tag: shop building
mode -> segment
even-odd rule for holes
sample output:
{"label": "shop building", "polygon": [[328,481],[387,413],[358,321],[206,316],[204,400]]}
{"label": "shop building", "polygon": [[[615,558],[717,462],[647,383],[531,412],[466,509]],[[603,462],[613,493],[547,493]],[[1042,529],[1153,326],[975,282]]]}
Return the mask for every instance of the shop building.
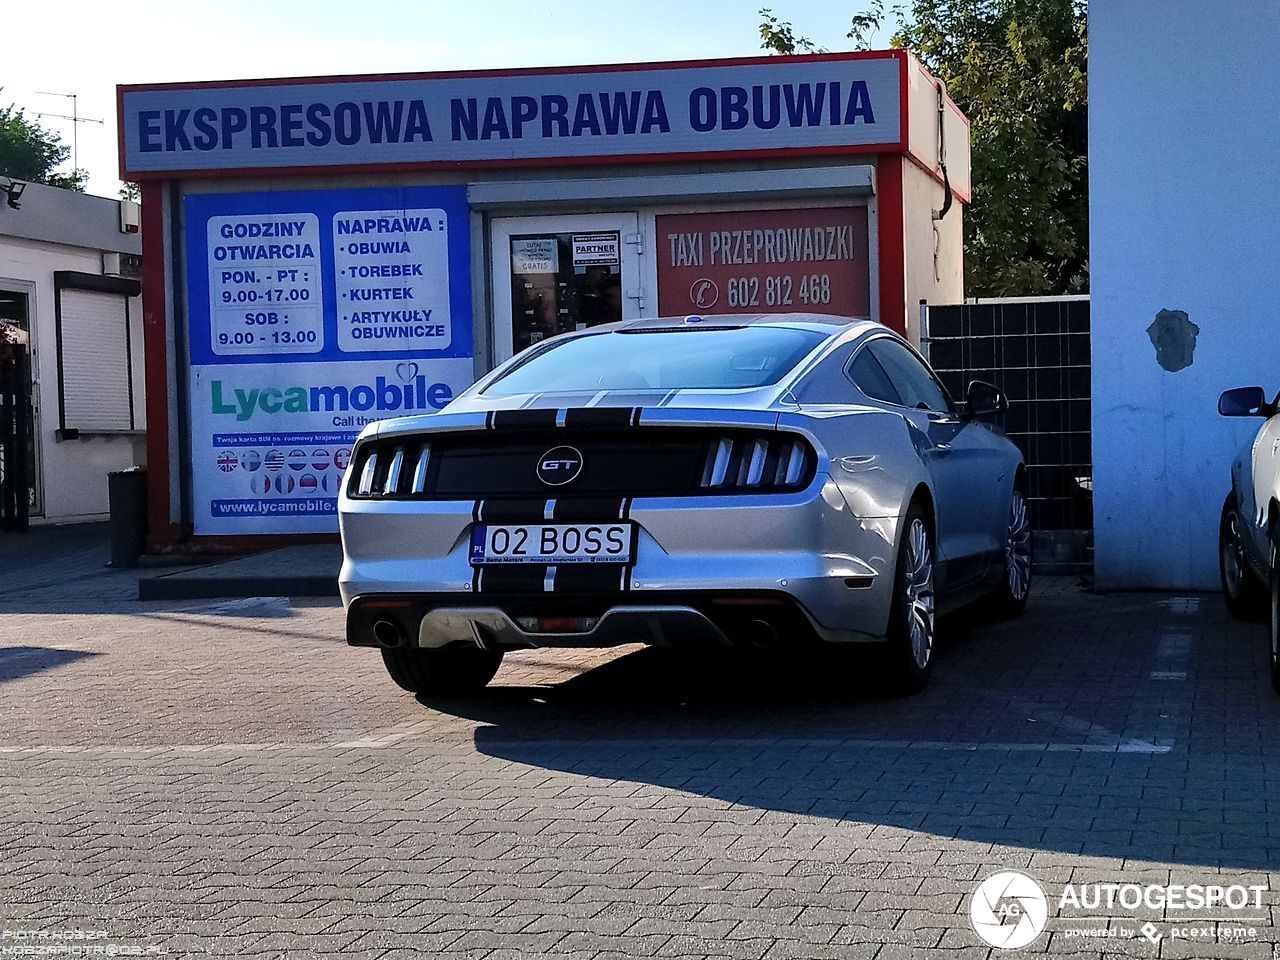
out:
{"label": "shop building", "polygon": [[918,302],[962,300],[962,216],[970,195],[968,124],[938,83],[904,51],[508,71],[127,86],[119,90],[122,176],[143,184],[151,540],[155,548],[239,549],[243,537],[332,535],[337,484],[357,432],[370,419],[439,408],[482,373],[531,343],[567,330],[641,316],[805,310],[877,318],[918,341]]}
{"label": "shop building", "polygon": [[139,279],[141,247],[138,204],[0,177],[0,339],[9,345],[0,354],[0,483],[5,489],[0,521],[6,528],[41,522],[73,522],[105,519],[108,512],[108,473],[146,463],[144,356]]}

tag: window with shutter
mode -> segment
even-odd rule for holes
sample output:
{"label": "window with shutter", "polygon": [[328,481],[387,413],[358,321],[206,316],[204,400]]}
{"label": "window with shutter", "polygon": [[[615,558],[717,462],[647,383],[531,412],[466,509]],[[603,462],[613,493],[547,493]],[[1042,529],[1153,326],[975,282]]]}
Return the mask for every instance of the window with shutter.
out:
{"label": "window with shutter", "polygon": [[129,328],[129,296],[136,293],[136,286],[125,288],[125,281],[72,273],[60,273],[55,279],[58,290],[58,345],[62,430],[88,433],[128,431],[135,429],[132,375],[132,347]]}

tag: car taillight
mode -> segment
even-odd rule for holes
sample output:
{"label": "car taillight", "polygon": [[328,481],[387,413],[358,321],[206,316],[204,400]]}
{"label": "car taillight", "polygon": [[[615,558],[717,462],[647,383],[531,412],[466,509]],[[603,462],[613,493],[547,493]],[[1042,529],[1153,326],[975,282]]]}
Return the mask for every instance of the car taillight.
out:
{"label": "car taillight", "polygon": [[705,463],[700,485],[703,489],[733,491],[755,490],[772,492],[803,489],[811,481],[815,465],[815,457],[809,444],[802,438],[784,435],[780,436],[737,437],[725,436],[714,439],[708,444]]}
{"label": "car taillight", "polygon": [[361,447],[353,464],[352,480],[349,486],[350,496],[368,498],[421,494],[426,491],[431,453],[430,443],[410,439],[370,443]]}

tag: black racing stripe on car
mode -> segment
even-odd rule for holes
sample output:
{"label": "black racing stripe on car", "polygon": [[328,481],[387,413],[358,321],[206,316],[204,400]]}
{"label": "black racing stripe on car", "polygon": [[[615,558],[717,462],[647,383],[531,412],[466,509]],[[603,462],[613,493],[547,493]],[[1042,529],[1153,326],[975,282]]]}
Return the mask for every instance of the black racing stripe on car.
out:
{"label": "black racing stripe on car", "polygon": [[564,426],[571,429],[613,429],[631,426],[633,409],[628,407],[577,407],[566,410]]}
{"label": "black racing stripe on car", "polygon": [[629,424],[633,427],[638,426],[640,422],[642,407],[637,407],[633,409]]}
{"label": "black racing stripe on car", "polygon": [[574,593],[595,593],[612,591],[619,589],[619,565],[603,563],[577,563],[557,565],[553,591],[557,594]]}
{"label": "black racing stripe on car", "polygon": [[557,425],[557,410],[552,408],[546,409],[526,409],[504,410],[494,411],[492,427],[499,430],[521,430],[554,429]]}
{"label": "black racing stripe on car", "polygon": [[[629,589],[631,565],[609,564],[563,564],[557,567],[553,588],[554,593],[573,593],[587,591],[607,591]],[[590,523],[604,525],[626,519],[630,511],[631,498],[582,498],[578,499],[559,499],[554,502],[551,518],[556,522]]]}
{"label": "black racing stripe on car", "polygon": [[472,513],[473,522],[479,522],[482,520],[485,501],[482,499],[475,502]]}
{"label": "black racing stripe on car", "polygon": [[678,388],[670,391],[660,400],[657,406],[661,407],[665,406],[674,400],[674,399],[679,392]]}
{"label": "black racing stripe on car", "polygon": [[[630,591],[632,582],[632,572],[634,568],[634,561],[638,558],[639,546],[638,530],[632,546],[632,563],[626,564],[621,571],[620,590]],[[634,498],[628,497],[623,499],[620,509],[620,518],[625,519],[630,519]]]}
{"label": "black racing stripe on car", "polygon": [[494,411],[490,411],[485,414],[485,429],[492,429],[494,425]]}
{"label": "black racing stripe on car", "polygon": [[547,565],[515,563],[488,565],[483,568],[480,592],[487,593],[507,592],[518,593],[543,592],[547,569]]}
{"label": "black racing stripe on car", "polygon": [[552,519],[557,522],[588,522],[603,523],[614,522],[622,517],[623,500],[619,498],[595,497],[563,498],[555,500]]}
{"label": "black racing stripe on car", "polygon": [[545,521],[545,510],[548,500],[520,498],[518,499],[492,499],[483,501],[483,522],[488,523],[539,523]]}
{"label": "black racing stripe on car", "polygon": [[538,401],[542,394],[533,394],[523,403],[521,405],[521,409],[527,408],[532,406]]}

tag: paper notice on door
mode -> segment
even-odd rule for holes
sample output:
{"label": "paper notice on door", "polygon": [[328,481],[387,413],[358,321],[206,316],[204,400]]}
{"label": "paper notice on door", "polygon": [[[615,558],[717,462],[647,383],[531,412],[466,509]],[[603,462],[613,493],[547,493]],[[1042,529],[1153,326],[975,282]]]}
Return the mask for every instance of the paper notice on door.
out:
{"label": "paper notice on door", "polygon": [[588,234],[576,234],[572,236],[573,263],[574,267],[593,266],[617,266],[620,262],[620,236],[618,232]]}
{"label": "paper notice on door", "polygon": [[558,245],[555,237],[545,238],[512,238],[511,244],[512,275],[549,274],[559,273]]}

